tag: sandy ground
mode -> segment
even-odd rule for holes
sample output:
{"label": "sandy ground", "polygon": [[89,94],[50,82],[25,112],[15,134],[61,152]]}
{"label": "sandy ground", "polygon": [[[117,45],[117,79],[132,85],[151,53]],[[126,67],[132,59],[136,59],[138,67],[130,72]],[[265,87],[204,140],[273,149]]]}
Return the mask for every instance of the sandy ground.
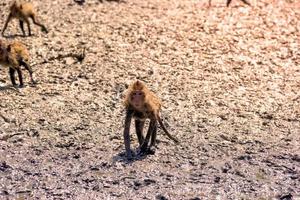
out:
{"label": "sandy ground", "polygon": [[[229,8],[225,8],[225,1],[212,1],[213,5],[209,10],[205,1],[187,0],[127,0],[123,2],[114,2],[89,0],[82,6],[70,0],[42,0],[34,2],[39,14],[40,21],[46,24],[50,32],[44,35],[37,26],[32,27],[33,37],[21,37],[17,20],[10,23],[6,32],[6,41],[14,39],[23,41],[30,51],[37,84],[35,88],[30,83],[28,73],[24,71],[26,88],[12,88],[7,69],[0,66],[0,115],[0,158],[0,199],[177,199],[266,199],[300,200],[300,6],[297,0],[251,1],[253,7],[243,5],[240,1],[234,0]],[[165,137],[159,129],[156,154],[137,158],[131,162],[125,159],[122,133],[124,120],[123,95],[128,85],[137,78],[143,80],[163,101],[163,118],[170,132],[181,140],[181,145],[176,145]],[[72,58],[43,62],[54,56],[79,52],[86,47],[86,58],[81,64]],[[7,15],[9,0],[3,0],[0,4],[0,23],[2,28]],[[137,139],[132,129],[133,148],[138,148]]]}

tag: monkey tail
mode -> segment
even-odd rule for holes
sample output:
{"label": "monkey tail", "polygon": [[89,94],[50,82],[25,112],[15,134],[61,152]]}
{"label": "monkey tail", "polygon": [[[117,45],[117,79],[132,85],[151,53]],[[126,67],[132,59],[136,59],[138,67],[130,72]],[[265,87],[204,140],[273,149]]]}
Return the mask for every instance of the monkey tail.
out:
{"label": "monkey tail", "polygon": [[158,114],[157,118],[160,125],[163,130],[167,136],[177,144],[180,142],[168,132],[166,128],[162,122],[162,121],[159,115]]}

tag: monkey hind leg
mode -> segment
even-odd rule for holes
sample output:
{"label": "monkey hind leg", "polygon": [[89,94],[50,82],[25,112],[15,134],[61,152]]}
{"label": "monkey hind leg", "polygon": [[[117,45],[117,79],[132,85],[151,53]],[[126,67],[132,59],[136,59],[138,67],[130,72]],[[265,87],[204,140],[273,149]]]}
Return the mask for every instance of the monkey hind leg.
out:
{"label": "monkey hind leg", "polygon": [[156,124],[153,129],[152,135],[151,138],[150,145],[147,150],[147,154],[153,154],[151,155],[155,154],[155,148],[157,133],[157,124]]}
{"label": "monkey hind leg", "polygon": [[18,74],[20,84],[19,87],[24,87],[23,78],[21,68],[18,68],[16,69]]}
{"label": "monkey hind leg", "polygon": [[36,15],[32,15],[30,16],[34,24],[40,27],[41,27],[42,32],[48,33],[48,31],[46,27],[42,24],[39,22],[38,21],[35,16]]}
{"label": "monkey hind leg", "polygon": [[147,133],[146,137],[140,149],[141,151],[141,153],[145,153],[149,150],[148,145],[150,138],[154,137],[153,136],[153,133],[155,129],[156,126],[157,128],[157,124],[155,119],[152,119],[150,122],[150,123]]}
{"label": "monkey hind leg", "polygon": [[31,36],[32,34],[31,35],[31,30],[30,23],[28,19],[25,20],[25,21],[27,25],[28,29],[28,33],[29,31],[28,35]]}
{"label": "monkey hind leg", "polygon": [[21,65],[25,67],[25,68],[29,73],[32,84],[36,84],[36,82],[33,78],[33,72],[31,66],[26,62],[22,60],[20,62]]}
{"label": "monkey hind leg", "polygon": [[151,148],[153,146],[155,146],[157,134],[157,125],[156,125],[153,130],[152,137],[151,138],[150,147],[149,148]]}
{"label": "monkey hind leg", "polygon": [[17,85],[15,79],[15,72],[16,70],[15,69],[10,67],[9,70],[10,78],[13,86],[15,87]]}
{"label": "monkey hind leg", "polygon": [[144,142],[143,129],[145,121],[144,121],[137,119],[136,118],[135,123],[136,132],[138,139],[140,147],[143,143]]}

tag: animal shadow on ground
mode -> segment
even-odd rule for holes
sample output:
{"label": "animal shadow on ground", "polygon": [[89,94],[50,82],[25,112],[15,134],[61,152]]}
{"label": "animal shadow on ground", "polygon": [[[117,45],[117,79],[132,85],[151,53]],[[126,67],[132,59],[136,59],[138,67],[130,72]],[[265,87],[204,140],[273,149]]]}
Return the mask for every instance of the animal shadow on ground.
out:
{"label": "animal shadow on ground", "polygon": [[13,34],[9,35],[3,35],[3,38],[9,39],[13,39],[19,37],[25,38],[26,37],[32,37],[36,35],[32,34],[30,35],[32,36],[26,35],[25,36],[22,34]]}
{"label": "animal shadow on ground", "polygon": [[13,90],[14,91],[18,91],[17,88],[12,86],[13,85],[9,85],[1,86],[0,84],[0,92],[3,91]]}
{"label": "animal shadow on ground", "polygon": [[133,152],[132,150],[133,157],[130,159],[127,158],[126,155],[125,151],[119,153],[113,157],[113,162],[122,162],[126,164],[129,164],[134,162],[137,161],[145,159],[148,155],[153,155],[155,154],[155,150],[148,150],[147,152],[143,153],[139,152],[139,148],[138,147],[137,151]]}
{"label": "animal shadow on ground", "polygon": [[18,86],[20,85],[15,86],[11,85],[7,85],[1,86],[0,84],[0,91],[9,91],[7,90],[20,91],[17,89],[21,88],[25,88],[27,86],[32,87],[36,87],[37,83],[33,84],[31,83],[27,83],[29,84],[24,84],[24,86],[22,87]]}

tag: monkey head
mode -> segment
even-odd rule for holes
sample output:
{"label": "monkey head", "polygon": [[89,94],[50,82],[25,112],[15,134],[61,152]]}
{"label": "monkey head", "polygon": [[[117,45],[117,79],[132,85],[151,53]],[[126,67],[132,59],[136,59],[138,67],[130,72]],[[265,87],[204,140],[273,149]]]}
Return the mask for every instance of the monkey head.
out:
{"label": "monkey head", "polygon": [[144,85],[141,81],[137,80],[137,81],[133,83],[132,90],[130,94],[130,99],[129,99],[132,106],[139,110],[143,108],[145,100],[145,94],[144,90],[145,86]]}
{"label": "monkey head", "polygon": [[138,110],[143,110],[145,102],[146,102],[147,95],[147,88],[144,83],[138,80],[137,79],[128,89],[128,91],[125,100],[125,105],[126,107],[131,106]]}

